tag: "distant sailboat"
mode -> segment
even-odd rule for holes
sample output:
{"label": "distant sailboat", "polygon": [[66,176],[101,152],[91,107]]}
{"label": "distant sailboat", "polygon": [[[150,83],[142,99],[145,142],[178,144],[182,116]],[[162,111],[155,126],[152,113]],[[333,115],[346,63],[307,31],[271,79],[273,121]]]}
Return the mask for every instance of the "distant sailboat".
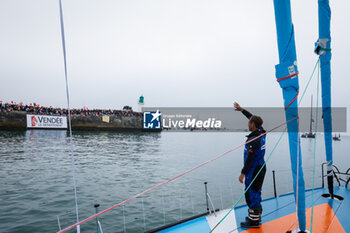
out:
{"label": "distant sailboat", "polygon": [[312,110],[313,104],[313,97],[311,94],[311,106],[310,110],[311,108],[310,124],[310,128],[309,132],[305,133],[300,136],[303,138],[315,138],[315,134],[316,133],[312,132],[312,124],[314,120],[313,119],[313,114]]}

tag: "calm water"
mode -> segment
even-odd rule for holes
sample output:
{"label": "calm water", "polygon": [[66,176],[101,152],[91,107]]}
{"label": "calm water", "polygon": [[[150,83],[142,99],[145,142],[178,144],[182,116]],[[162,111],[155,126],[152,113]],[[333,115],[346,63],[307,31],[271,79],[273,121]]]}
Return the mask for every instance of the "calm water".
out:
{"label": "calm water", "polygon": [[[87,132],[86,132],[74,132],[74,144],[77,174],[77,183],[80,221],[95,213],[93,205],[99,202],[101,210],[105,209],[214,157],[245,142],[244,133],[205,133],[197,132],[175,133],[168,132],[156,133]],[[13,132],[0,131],[0,232],[54,232],[58,231],[57,216],[59,216],[63,228],[75,223],[75,208],[68,134],[64,131],[45,131],[37,130]],[[207,180],[209,192],[216,208],[227,208],[233,206],[243,192],[243,186],[236,180],[241,171],[243,147],[220,159],[187,175],[101,216],[101,220],[104,232],[141,232],[206,211],[206,205],[203,182]],[[276,169],[278,194],[292,192],[287,137],[284,137],[279,146],[272,155],[267,167],[268,169],[263,189],[263,198],[273,196],[271,171]],[[306,187],[311,188],[314,140],[302,139],[302,148]],[[342,142],[334,142],[335,165],[344,170],[350,167],[345,148],[350,142],[350,137],[342,137]],[[321,186],[320,165],[325,159],[322,134],[317,139],[316,186]],[[267,136],[267,157],[281,134],[274,133]],[[96,232],[95,220],[81,225],[82,232]]]}

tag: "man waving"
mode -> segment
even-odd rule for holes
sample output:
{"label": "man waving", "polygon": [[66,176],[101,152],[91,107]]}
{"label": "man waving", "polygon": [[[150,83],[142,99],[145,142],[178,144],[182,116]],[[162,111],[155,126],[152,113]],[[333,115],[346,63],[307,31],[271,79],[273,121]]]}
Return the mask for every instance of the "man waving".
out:
{"label": "man waving", "polygon": [[[243,168],[239,177],[239,180],[242,184],[244,179],[245,183],[245,189],[247,189],[250,184],[261,168],[265,163],[264,159],[265,151],[265,140],[266,138],[265,131],[262,126],[263,122],[262,118],[258,116],[252,114],[246,110],[241,107],[236,101],[234,105],[236,111],[240,111],[249,119],[248,126],[250,133],[247,137],[247,142],[245,146],[244,153],[244,164]],[[252,228],[259,228],[259,223],[261,220],[262,209],[261,202],[261,190],[264,178],[266,171],[266,166],[264,166],[261,171],[252,184],[249,189],[245,194],[246,203],[249,206],[248,215],[245,222],[241,222],[241,227]]]}

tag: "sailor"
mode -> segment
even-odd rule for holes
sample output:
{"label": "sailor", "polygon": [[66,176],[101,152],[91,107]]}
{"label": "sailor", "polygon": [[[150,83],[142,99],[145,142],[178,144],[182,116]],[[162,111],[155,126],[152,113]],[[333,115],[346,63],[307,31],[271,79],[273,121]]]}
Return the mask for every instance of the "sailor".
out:
{"label": "sailor", "polygon": [[[261,222],[262,207],[261,204],[261,191],[266,171],[266,166],[263,166],[265,162],[264,160],[265,150],[265,131],[262,126],[263,122],[262,118],[259,116],[253,115],[249,112],[241,107],[237,102],[234,102],[234,106],[236,111],[241,111],[249,120],[248,125],[250,133],[247,137],[247,142],[245,146],[244,153],[244,165],[239,178],[240,183],[245,183],[245,191],[256,176],[256,178],[245,195],[246,202],[249,208],[248,211],[248,215],[244,222],[240,222],[242,227],[251,228],[259,228],[259,222]],[[260,171],[258,175],[256,174]],[[261,167],[262,169],[260,172]]]}

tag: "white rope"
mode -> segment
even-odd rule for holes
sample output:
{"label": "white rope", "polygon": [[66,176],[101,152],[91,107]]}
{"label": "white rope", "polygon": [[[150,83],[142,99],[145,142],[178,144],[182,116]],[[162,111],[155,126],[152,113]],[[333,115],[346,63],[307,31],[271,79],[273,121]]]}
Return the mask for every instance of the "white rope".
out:
{"label": "white rope", "polygon": [[[317,135],[318,125],[318,113],[319,95],[319,83],[320,69],[320,65],[318,62],[318,67],[317,84],[317,88],[316,107],[316,115],[315,120],[316,118],[315,127],[315,136],[314,147],[313,169],[313,173],[312,192],[312,202],[311,215],[310,232],[312,233],[313,229],[313,223],[314,217],[313,219],[314,207],[314,192],[315,178],[316,160],[316,145],[317,139],[318,133]],[[312,105],[311,108],[313,107]],[[323,180],[323,177],[322,178]]]}
{"label": "white rope", "polygon": [[100,221],[98,221],[98,225],[100,232],[101,233],[103,233],[102,227]]}
{"label": "white rope", "polygon": [[142,203],[143,217],[144,232],[145,230],[146,232],[146,219],[144,205],[144,197],[143,196],[141,197]]}
{"label": "white rope", "polygon": [[57,216],[57,218],[59,230],[61,230],[61,226],[59,218],[59,216]]}
{"label": "white rope", "polygon": [[165,225],[165,204],[164,197],[164,193],[162,193],[162,200],[163,214],[163,225]]}
{"label": "white rope", "polygon": [[193,201],[193,197],[192,190],[188,188],[190,191],[190,198],[191,204],[193,215],[195,215],[194,205]]}
{"label": "white rope", "polygon": [[125,212],[124,206],[125,205],[122,206],[123,218],[124,232],[125,233],[126,233],[126,222],[125,215],[124,210]]}
{"label": "white rope", "polygon": [[235,200],[233,188],[233,182],[228,182],[229,184],[229,186],[231,190],[232,195],[231,193],[231,196],[234,204]]}
{"label": "white rope", "polygon": [[182,202],[181,201],[182,197],[181,192],[181,188],[179,191],[179,196],[180,196],[179,200],[180,206],[180,220],[182,220]]}
{"label": "white rope", "polygon": [[[76,221],[79,222],[78,201],[77,197],[76,180],[75,164],[74,157],[74,152],[72,136],[71,117],[70,108],[70,104],[69,91],[68,84],[67,65],[66,54],[65,35],[64,28],[63,15],[62,4],[61,0],[59,0],[60,14],[61,33],[62,39],[62,44],[64,60],[65,82],[66,80],[66,91],[68,110],[68,118],[70,137],[70,148],[71,152],[72,168],[73,179],[74,187],[75,204],[76,212]],[[77,233],[80,233],[80,225],[78,225],[77,228]]]}
{"label": "white rope", "polygon": [[224,209],[223,202],[222,188],[222,187],[221,183],[219,187],[220,189],[220,198],[222,210]]}
{"label": "white rope", "polygon": [[300,156],[299,149],[300,149],[299,146],[300,141],[299,140],[299,119],[296,121],[298,122],[298,126],[297,141],[298,145],[297,146],[297,173],[296,190],[296,229],[298,229],[298,212],[299,196],[298,198],[299,194],[299,187],[298,189],[299,181],[299,154]]}

